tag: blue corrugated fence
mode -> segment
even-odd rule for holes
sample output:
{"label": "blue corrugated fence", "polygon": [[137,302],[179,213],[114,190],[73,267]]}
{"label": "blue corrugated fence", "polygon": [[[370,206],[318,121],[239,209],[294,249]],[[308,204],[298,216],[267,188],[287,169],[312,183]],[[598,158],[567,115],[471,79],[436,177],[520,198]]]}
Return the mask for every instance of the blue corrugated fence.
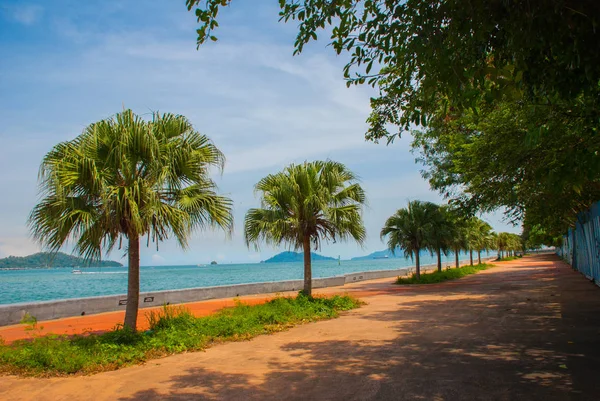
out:
{"label": "blue corrugated fence", "polygon": [[589,279],[600,285],[600,202],[597,202],[587,211],[579,214],[575,228],[571,229],[564,237],[562,247],[558,249],[557,253],[575,269],[579,271]]}

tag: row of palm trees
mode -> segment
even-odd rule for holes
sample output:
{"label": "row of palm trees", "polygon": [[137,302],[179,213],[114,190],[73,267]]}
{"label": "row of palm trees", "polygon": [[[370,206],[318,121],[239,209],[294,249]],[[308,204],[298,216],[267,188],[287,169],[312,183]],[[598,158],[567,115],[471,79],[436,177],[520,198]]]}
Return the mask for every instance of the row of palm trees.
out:
{"label": "row of palm trees", "polygon": [[[128,258],[128,288],[124,326],[136,330],[139,305],[140,282],[140,241],[159,243],[173,236],[185,250],[192,231],[215,226],[230,232],[233,226],[232,200],[217,193],[216,183],[210,177],[210,168],[223,168],[225,157],[208,137],[197,132],[186,118],[179,115],[153,113],[151,121],[145,121],[128,109],[110,118],[90,125],[76,139],[56,145],[42,160],[39,175],[41,200],[31,212],[28,223],[34,238],[50,251],[57,251],[69,241],[76,252],[89,259],[97,259],[117,246],[121,248],[125,239]],[[314,161],[288,167],[281,172],[264,177],[255,187],[261,198],[261,207],[248,210],[245,220],[244,235],[248,246],[264,241],[276,245],[285,245],[304,251],[305,292],[311,296],[312,282],[310,248],[319,248],[322,241],[354,240],[362,244],[367,237],[361,217],[366,195],[353,174],[343,164],[332,161]]]}
{"label": "row of palm trees", "polygon": [[[225,157],[210,139],[196,131],[186,118],[179,115],[153,113],[151,121],[145,121],[129,109],[110,118],[90,125],[74,140],[58,144],[43,158],[39,173],[41,200],[30,213],[29,223],[33,236],[46,248],[57,252],[66,242],[72,242],[75,251],[89,259],[98,259],[125,240],[128,257],[128,290],[124,326],[136,330],[140,287],[139,278],[140,240],[157,243],[172,237],[185,249],[194,230],[217,227],[230,232],[233,225],[232,200],[217,193],[216,185],[210,176],[210,168],[223,168]],[[245,216],[244,235],[248,247],[263,242],[275,245],[284,245],[304,252],[304,292],[311,296],[312,288],[311,249],[319,249],[322,241],[354,240],[362,245],[366,237],[362,216],[365,194],[355,175],[342,164],[334,161],[315,161],[286,167],[283,171],[266,176],[255,185],[261,203],[259,208],[250,209]],[[461,250],[476,251],[492,248],[493,236],[489,225],[477,218],[465,219],[447,207],[427,202],[413,201],[389,218],[381,233],[391,250],[402,249],[407,257],[414,255],[419,275],[421,248],[436,254],[441,270],[441,255],[451,250],[457,254]],[[503,236],[497,248],[506,253],[514,248],[509,237]]]}
{"label": "row of palm trees", "polygon": [[408,203],[408,207],[400,209],[386,221],[381,233],[382,239],[387,238],[388,248],[393,252],[399,249],[404,252],[405,257],[410,257],[415,260],[416,276],[420,278],[420,252],[425,250],[437,256],[437,267],[441,272],[442,266],[441,256],[453,252],[455,256],[455,265],[459,268],[459,255],[461,251],[468,251],[470,255],[470,261],[473,265],[473,252],[477,252],[479,261],[481,264],[481,251],[495,248],[495,237],[489,224],[476,217],[466,218],[457,211],[445,205],[439,205],[429,202],[415,200]]}

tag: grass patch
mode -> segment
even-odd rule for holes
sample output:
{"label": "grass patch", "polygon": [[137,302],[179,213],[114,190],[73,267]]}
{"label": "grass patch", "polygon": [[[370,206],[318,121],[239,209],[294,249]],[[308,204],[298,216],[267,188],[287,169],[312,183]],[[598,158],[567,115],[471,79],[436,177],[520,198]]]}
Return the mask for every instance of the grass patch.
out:
{"label": "grass patch", "polygon": [[281,331],[302,323],[337,317],[339,311],[349,310],[360,306],[360,301],[348,296],[319,297],[313,298],[300,295],[294,298],[282,297],[274,299],[264,304],[251,306],[239,302],[235,307],[224,309],[211,316],[196,318],[184,307],[165,306],[161,311],[146,314],[151,329],[145,332],[136,332],[120,327],[110,332],[98,335],[57,336],[51,335],[36,337],[32,340],[22,340],[9,345],[0,344],[0,371],[30,376],[51,376],[73,374],[86,374],[114,369],[177,353],[201,350],[217,342],[246,340],[259,335]]}
{"label": "grass patch", "polygon": [[496,259],[496,261],[510,261],[517,260],[523,257],[521,256],[507,256],[509,257],[505,257]]}
{"label": "grass patch", "polygon": [[408,278],[402,277],[397,278],[396,284],[431,284],[459,278],[493,267],[493,265],[485,263],[471,266],[469,265],[456,268],[452,268],[447,270],[437,271],[430,273],[422,273],[419,280],[418,281],[415,274]]}

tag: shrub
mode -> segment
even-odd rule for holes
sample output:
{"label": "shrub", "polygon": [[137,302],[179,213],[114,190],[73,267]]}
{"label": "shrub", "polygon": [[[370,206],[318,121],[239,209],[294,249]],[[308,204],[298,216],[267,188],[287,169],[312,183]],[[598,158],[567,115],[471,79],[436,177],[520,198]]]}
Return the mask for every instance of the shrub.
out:
{"label": "shrub", "polygon": [[441,271],[437,271],[430,273],[421,274],[420,279],[417,280],[415,273],[409,278],[401,277],[397,278],[396,284],[431,284],[459,278],[493,267],[493,265],[487,264],[480,264],[472,266],[464,266]]}

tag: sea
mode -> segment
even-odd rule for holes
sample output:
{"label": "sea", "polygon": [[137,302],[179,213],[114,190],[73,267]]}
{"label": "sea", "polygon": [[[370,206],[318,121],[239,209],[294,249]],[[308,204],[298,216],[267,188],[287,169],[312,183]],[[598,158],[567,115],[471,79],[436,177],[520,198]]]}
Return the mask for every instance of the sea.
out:
{"label": "sea", "polygon": [[[6,304],[67,299],[98,296],[125,294],[127,290],[127,267],[81,268],[81,274],[74,274],[72,268],[47,268],[15,270],[0,270],[0,304]],[[140,281],[141,291],[145,292],[263,282],[268,282],[303,279],[303,262],[293,262],[291,263],[265,263],[169,266],[141,266],[140,271]],[[396,258],[384,259],[325,261],[313,261],[313,278],[331,277],[356,272],[397,269],[414,266],[412,259]],[[426,253],[421,255],[421,265],[437,263],[435,257]],[[454,265],[454,254],[443,257],[443,266]],[[468,259],[467,254],[460,254],[459,258],[463,260]]]}

